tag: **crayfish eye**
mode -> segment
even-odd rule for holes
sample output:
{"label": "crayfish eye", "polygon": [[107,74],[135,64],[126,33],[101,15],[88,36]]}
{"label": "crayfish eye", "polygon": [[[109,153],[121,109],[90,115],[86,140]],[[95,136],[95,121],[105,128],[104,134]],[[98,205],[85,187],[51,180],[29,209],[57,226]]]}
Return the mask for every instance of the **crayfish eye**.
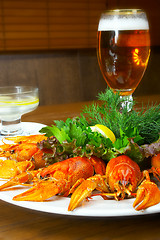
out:
{"label": "crayfish eye", "polygon": [[118,183],[120,187],[121,186],[123,185],[120,179]]}
{"label": "crayfish eye", "polygon": [[35,160],[33,156],[31,157],[31,161],[35,162]]}
{"label": "crayfish eye", "polygon": [[48,180],[49,178],[49,174],[42,177],[40,174],[40,179],[43,180]]}
{"label": "crayfish eye", "polygon": [[130,183],[129,181],[126,185],[126,187],[129,187]]}
{"label": "crayfish eye", "polygon": [[15,153],[15,150],[11,150],[10,152],[11,154]]}

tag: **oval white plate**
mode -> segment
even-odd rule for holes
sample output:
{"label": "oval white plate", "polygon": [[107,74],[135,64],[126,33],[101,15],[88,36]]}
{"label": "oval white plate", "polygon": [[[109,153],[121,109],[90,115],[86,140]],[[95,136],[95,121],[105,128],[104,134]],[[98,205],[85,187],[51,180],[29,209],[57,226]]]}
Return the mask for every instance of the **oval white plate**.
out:
{"label": "oval white plate", "polygon": [[[109,217],[128,216],[132,216],[149,214],[160,213],[160,203],[143,211],[136,211],[132,206],[135,199],[126,199],[121,201],[111,200],[104,200],[99,196],[94,196],[89,202],[85,201],[77,208],[71,212],[67,210],[69,205],[70,197],[65,197],[55,196],[44,202],[38,202],[16,201],[12,200],[13,196],[21,193],[27,190],[27,187],[19,186],[16,190],[2,191],[0,193],[0,199],[9,203],[22,207],[34,210],[39,211],[50,213],[68,215],[75,216],[98,217]],[[35,123],[23,123],[26,129],[33,131],[32,134],[37,134],[41,128],[46,125]],[[0,185],[4,183],[6,181],[0,181]],[[160,188],[160,184],[158,183],[158,184]]]}
{"label": "oval white plate", "polygon": [[20,189],[16,190],[4,191],[0,192],[0,199],[12,204],[22,207],[34,210],[39,211],[50,213],[68,215],[75,216],[98,217],[109,217],[128,216],[132,216],[150,214],[159,213],[160,211],[160,204],[158,204],[143,211],[136,211],[132,206],[134,199],[126,199],[121,201],[111,200],[104,200],[99,196],[95,196],[88,202],[86,201],[82,203],[82,205],[77,208],[73,211],[72,212],[67,210],[69,203],[70,199],[69,197],[65,197],[55,196],[44,202],[38,202],[18,201],[14,201],[12,200],[13,196],[14,196],[22,192],[27,190],[27,188],[25,187],[20,187]]}

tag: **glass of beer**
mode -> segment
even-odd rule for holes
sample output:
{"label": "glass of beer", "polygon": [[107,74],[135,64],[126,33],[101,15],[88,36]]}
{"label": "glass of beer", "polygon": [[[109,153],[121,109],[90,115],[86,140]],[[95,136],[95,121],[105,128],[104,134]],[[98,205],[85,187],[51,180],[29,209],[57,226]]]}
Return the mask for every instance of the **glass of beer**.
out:
{"label": "glass of beer", "polygon": [[149,26],[146,14],[145,12],[139,9],[117,9],[107,11],[101,15],[99,22],[98,29],[98,45],[97,52],[99,65],[104,78],[109,87],[115,92],[119,92],[121,96],[122,100],[122,107],[127,106],[128,111],[131,110],[133,101],[132,95],[135,90],[140,82],[142,78],[148,63],[150,52],[150,45]]}

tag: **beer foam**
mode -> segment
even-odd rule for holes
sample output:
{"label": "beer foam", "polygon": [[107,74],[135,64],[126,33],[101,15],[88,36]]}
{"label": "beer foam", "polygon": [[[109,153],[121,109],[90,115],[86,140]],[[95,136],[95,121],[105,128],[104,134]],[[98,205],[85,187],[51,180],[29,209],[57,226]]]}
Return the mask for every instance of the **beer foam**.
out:
{"label": "beer foam", "polygon": [[102,31],[123,30],[148,30],[149,28],[148,21],[146,19],[138,18],[136,17],[135,19],[134,17],[130,18],[122,17],[124,18],[116,18],[118,17],[110,18],[106,18],[104,17],[100,19],[98,27],[98,31]]}

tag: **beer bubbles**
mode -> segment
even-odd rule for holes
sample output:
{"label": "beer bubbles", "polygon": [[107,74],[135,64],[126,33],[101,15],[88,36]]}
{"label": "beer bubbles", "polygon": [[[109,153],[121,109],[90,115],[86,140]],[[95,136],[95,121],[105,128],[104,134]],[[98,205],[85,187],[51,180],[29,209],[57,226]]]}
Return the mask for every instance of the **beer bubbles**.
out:
{"label": "beer bubbles", "polygon": [[146,14],[141,10],[134,9],[128,10],[114,10],[108,11],[102,14],[99,22],[98,31],[98,47],[97,52],[99,65],[104,78],[109,87],[113,89],[114,93],[118,91],[124,100],[123,106],[122,107],[126,106],[129,111],[132,107],[132,95],[135,90],[140,82],[142,78],[147,66],[150,53],[150,47],[149,26]]}

